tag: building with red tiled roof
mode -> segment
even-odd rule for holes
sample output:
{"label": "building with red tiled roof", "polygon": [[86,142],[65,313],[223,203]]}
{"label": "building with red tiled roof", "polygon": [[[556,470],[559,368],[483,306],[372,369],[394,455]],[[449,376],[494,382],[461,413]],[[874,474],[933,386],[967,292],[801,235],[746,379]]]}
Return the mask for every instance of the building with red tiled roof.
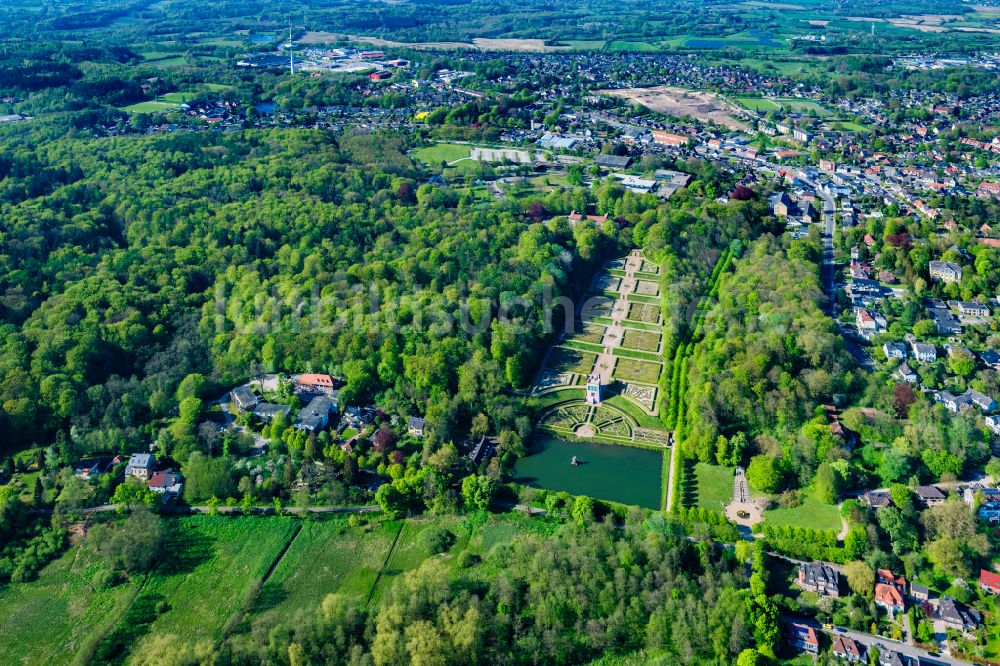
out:
{"label": "building with red tiled roof", "polygon": [[902,594],[892,585],[881,583],[876,583],[874,593],[874,600],[876,604],[884,608],[891,613],[901,612],[906,609]]}
{"label": "building with red tiled roof", "polygon": [[981,570],[979,580],[979,587],[985,591],[989,592],[992,594],[1000,594],[1000,574],[985,570]]}

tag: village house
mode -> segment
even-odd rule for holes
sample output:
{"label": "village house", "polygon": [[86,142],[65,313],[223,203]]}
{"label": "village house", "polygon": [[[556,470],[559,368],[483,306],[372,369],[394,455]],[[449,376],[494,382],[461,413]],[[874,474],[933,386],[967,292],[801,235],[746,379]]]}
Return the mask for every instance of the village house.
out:
{"label": "village house", "polygon": [[902,360],[907,358],[907,351],[904,343],[900,342],[888,342],[883,345],[883,351],[887,359],[898,359]]}
{"label": "village house", "polygon": [[253,409],[253,414],[263,422],[270,423],[276,417],[280,415],[287,419],[291,409],[289,406],[285,405],[260,402]]}
{"label": "village house", "polygon": [[911,583],[910,588],[909,596],[913,599],[919,602],[923,602],[929,600],[930,596],[930,591],[928,587],[919,584]]}
{"label": "village house", "polygon": [[934,486],[918,486],[913,490],[918,499],[923,505],[928,507],[943,504],[946,498],[944,494],[939,489]]}
{"label": "village house", "polygon": [[907,583],[905,576],[896,576],[891,570],[885,569],[878,569],[876,572],[876,583],[878,583],[892,586],[902,595],[906,595]]}
{"label": "village house", "polygon": [[334,378],[327,374],[306,373],[302,374],[295,378],[295,385],[296,391],[333,395],[336,389],[336,384]]}
{"label": "village house", "polygon": [[981,569],[979,580],[978,582],[980,589],[994,595],[1000,594],[1000,574],[994,572]]}
{"label": "village house", "polygon": [[661,145],[665,145],[675,147],[687,146],[691,138],[685,135],[676,134],[658,130],[654,130],[652,133],[654,143]]}
{"label": "village house", "polygon": [[927,343],[913,342],[912,347],[914,358],[919,362],[936,362],[936,350],[935,346]]}
{"label": "village house", "polygon": [[903,596],[897,588],[893,585],[881,583],[876,583],[874,590],[874,600],[875,604],[885,609],[892,616],[905,610],[905,604]]}
{"label": "village house", "polygon": [[821,595],[840,598],[840,573],[830,565],[823,562],[808,562],[800,565],[797,580],[798,585],[804,589]]}
{"label": "village house", "polygon": [[929,261],[929,271],[931,279],[938,279],[946,283],[960,282],[962,275],[962,267],[954,262],[944,261]]}
{"label": "village house", "polygon": [[258,397],[248,385],[243,385],[234,389],[230,394],[234,403],[241,412],[246,412],[252,410],[257,404],[259,400]]}
{"label": "village house", "polygon": [[962,316],[973,317],[988,318],[990,315],[990,310],[988,306],[975,302],[958,302],[958,311]]}
{"label": "village house", "polygon": [[908,666],[909,659],[897,652],[887,649],[880,652],[878,662],[879,666]]}
{"label": "village house", "polygon": [[818,654],[819,650],[819,643],[817,635],[814,629],[807,625],[799,623],[787,623],[785,633],[785,640],[787,644],[799,650],[812,654]]}
{"label": "village house", "polygon": [[145,453],[133,453],[130,457],[126,467],[125,474],[144,481],[148,481],[152,475],[156,465],[156,458],[153,454]]}
{"label": "village house", "polygon": [[913,371],[907,363],[902,363],[895,373],[898,378],[908,383],[915,384],[919,382],[919,377],[916,372]]}
{"label": "village house", "polygon": [[425,422],[424,418],[410,416],[408,422],[408,432],[411,436],[419,438],[423,437]]}
{"label": "village house", "polygon": [[980,358],[985,365],[994,369],[1000,369],[1000,354],[993,350],[988,350],[980,353]]}
{"label": "village house", "polygon": [[969,607],[949,597],[943,597],[938,601],[936,617],[944,623],[946,627],[969,634],[975,631],[982,622],[982,615],[975,609]]}
{"label": "village house", "polygon": [[180,474],[172,470],[161,470],[153,474],[149,481],[148,486],[150,490],[162,495],[165,502],[168,502],[179,497],[183,490],[183,485]]}
{"label": "village house", "polygon": [[329,396],[316,396],[304,407],[299,412],[294,423],[294,427],[311,432],[315,432],[324,429],[329,422],[329,418],[332,412],[335,411],[335,404]]}
{"label": "village house", "polygon": [[374,411],[369,408],[354,406],[350,406],[345,409],[343,417],[344,424],[349,427],[359,430],[363,430],[367,426],[374,422]]}
{"label": "village house", "polygon": [[608,215],[603,215],[599,216],[595,215],[584,215],[576,211],[572,211],[567,217],[570,226],[574,226],[578,223],[586,219],[594,223],[598,226],[602,226],[608,219]]}
{"label": "village house", "polygon": [[880,313],[874,313],[863,307],[856,308],[856,327],[859,335],[865,339],[869,339],[886,328],[886,319]]}
{"label": "village house", "polygon": [[1000,434],[1000,416],[990,415],[983,418],[986,424],[994,434]]}
{"label": "village house", "polygon": [[863,661],[865,652],[864,647],[849,637],[838,635],[834,637],[832,651],[834,656],[852,662],[859,662]]}
{"label": "village house", "polygon": [[868,490],[861,497],[862,501],[866,503],[870,508],[875,509],[885,508],[893,505],[888,491],[874,490]]}

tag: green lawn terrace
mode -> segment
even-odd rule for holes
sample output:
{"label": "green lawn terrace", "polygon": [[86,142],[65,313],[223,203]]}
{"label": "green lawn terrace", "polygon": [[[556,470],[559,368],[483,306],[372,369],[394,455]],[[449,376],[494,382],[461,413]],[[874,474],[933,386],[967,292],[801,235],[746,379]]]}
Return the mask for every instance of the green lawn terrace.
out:
{"label": "green lawn terrace", "polygon": [[[762,519],[765,524],[776,526],[798,527],[837,532],[841,531],[843,523],[838,507],[820,502],[806,488],[800,492],[795,506],[783,507],[778,504],[779,497],[755,491],[750,487],[750,500],[775,505],[761,512]],[[734,470],[730,467],[700,462],[688,462],[686,479],[682,492],[682,501],[685,506],[702,508],[722,513],[733,498],[734,484]]]}

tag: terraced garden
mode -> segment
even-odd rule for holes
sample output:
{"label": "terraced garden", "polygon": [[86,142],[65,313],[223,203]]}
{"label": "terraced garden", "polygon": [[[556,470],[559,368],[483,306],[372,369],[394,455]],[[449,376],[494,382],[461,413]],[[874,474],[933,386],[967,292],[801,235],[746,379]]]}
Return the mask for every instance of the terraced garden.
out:
{"label": "terraced garden", "polygon": [[659,307],[653,304],[633,302],[629,306],[627,318],[634,321],[649,323],[657,323],[659,320]]}
{"label": "terraced garden", "polygon": [[622,342],[622,346],[627,348],[650,352],[659,352],[661,334],[630,329],[626,329],[624,335]]}
{"label": "terraced garden", "polygon": [[626,382],[639,382],[647,384],[656,384],[662,369],[662,364],[653,362],[628,358],[618,358],[614,370],[614,377],[619,380]]}

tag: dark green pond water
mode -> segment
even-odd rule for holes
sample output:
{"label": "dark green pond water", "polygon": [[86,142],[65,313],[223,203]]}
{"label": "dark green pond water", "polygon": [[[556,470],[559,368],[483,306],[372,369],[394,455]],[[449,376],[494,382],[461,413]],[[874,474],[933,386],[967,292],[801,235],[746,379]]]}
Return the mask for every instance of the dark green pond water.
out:
{"label": "dark green pond water", "polygon": [[[560,491],[654,509],[661,508],[662,453],[633,447],[584,443],[571,443],[553,436],[540,435],[536,439],[531,454],[517,461],[514,469],[515,481],[534,487]],[[579,465],[570,465],[573,456],[577,457]]]}

